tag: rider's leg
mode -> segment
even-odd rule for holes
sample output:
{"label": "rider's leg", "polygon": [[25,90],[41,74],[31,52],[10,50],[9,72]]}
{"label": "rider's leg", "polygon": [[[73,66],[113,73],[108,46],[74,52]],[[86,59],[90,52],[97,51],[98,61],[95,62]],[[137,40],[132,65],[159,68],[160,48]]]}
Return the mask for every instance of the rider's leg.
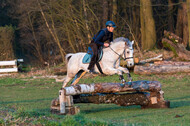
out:
{"label": "rider's leg", "polygon": [[90,45],[91,49],[92,47],[93,55],[91,59],[90,63],[88,67],[88,70],[94,70],[95,63],[97,62],[98,48],[96,44],[95,43],[91,43]]}

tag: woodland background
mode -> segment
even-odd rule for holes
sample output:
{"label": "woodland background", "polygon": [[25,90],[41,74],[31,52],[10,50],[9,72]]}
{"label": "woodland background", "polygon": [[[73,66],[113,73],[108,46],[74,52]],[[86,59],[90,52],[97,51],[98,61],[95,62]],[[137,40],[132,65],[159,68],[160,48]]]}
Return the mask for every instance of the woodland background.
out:
{"label": "woodland background", "polygon": [[66,53],[86,52],[89,43],[94,35],[102,28],[104,28],[107,20],[111,20],[115,22],[117,26],[114,33],[114,38],[119,37],[126,37],[131,40],[135,40],[135,48],[142,52],[145,50],[151,50],[156,48],[163,49],[164,47],[161,41],[164,35],[164,30],[172,32],[179,36],[183,39],[182,44],[188,49],[190,49],[190,24],[190,0],[89,0],[91,1],[85,0],[0,0],[0,60],[11,60],[17,58],[23,58],[27,62],[34,65],[43,65],[47,63],[51,65],[60,63],[64,61],[64,57]]}

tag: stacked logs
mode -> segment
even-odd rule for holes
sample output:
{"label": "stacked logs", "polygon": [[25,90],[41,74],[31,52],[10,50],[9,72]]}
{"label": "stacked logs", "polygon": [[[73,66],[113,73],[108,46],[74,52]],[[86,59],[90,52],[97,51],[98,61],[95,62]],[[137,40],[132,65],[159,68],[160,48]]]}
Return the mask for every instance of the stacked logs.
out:
{"label": "stacked logs", "polygon": [[79,107],[74,106],[74,104],[81,103],[91,103],[100,104],[104,103],[109,104],[111,103],[116,104],[121,106],[140,105],[141,105],[141,108],[168,108],[169,106],[169,101],[165,101],[163,96],[164,92],[161,90],[161,86],[160,82],[156,81],[146,81],[142,80],[144,81],[140,81],[126,82],[124,85],[119,83],[107,83],[85,84],[81,84],[74,86],[66,87],[59,91],[59,97],[58,99],[54,99],[51,104],[51,111],[52,113],[61,114],[70,114],[72,115],[77,113],[81,111],[80,110]]}
{"label": "stacked logs", "polygon": [[137,74],[145,75],[158,74],[168,74],[183,73],[190,73],[190,62],[181,62],[165,61],[157,61],[159,62],[154,62],[154,64],[140,65],[136,65],[134,68],[134,73]]}
{"label": "stacked logs", "polygon": [[190,62],[187,61],[190,61],[190,51],[186,50],[185,46],[182,44],[184,43],[182,39],[183,38],[181,38],[173,33],[166,31],[164,31],[164,36],[166,37],[162,39],[162,44],[163,42],[164,47],[169,48],[174,54],[177,58],[178,59],[183,60],[181,61],[162,61],[162,59],[160,56],[159,58],[157,57],[151,58],[147,60],[141,61],[134,67],[134,73],[139,74],[149,75],[154,74],[167,74],[184,73],[190,73]]}
{"label": "stacked logs", "polygon": [[182,39],[183,38],[181,38],[173,33],[165,30],[164,33],[165,38],[162,39],[163,46],[170,49],[172,52],[173,50],[174,55],[180,59],[181,60],[190,61],[190,51],[186,50],[186,45],[182,44],[184,43]]}

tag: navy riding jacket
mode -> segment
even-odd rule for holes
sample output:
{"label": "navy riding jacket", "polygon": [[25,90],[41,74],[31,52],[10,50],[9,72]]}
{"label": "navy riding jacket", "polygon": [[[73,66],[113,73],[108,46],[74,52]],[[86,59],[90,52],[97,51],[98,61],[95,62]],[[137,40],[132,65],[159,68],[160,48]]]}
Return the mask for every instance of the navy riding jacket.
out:
{"label": "navy riding jacket", "polygon": [[108,29],[106,28],[102,29],[93,37],[94,42],[99,46],[103,46],[105,41],[109,40],[109,42],[113,41],[113,33],[108,31]]}

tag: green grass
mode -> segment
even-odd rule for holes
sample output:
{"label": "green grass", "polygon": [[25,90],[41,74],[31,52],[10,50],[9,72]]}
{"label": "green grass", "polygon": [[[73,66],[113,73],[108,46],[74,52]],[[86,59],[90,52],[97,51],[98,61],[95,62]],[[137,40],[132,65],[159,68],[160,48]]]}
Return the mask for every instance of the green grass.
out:
{"label": "green grass", "polygon": [[[79,114],[72,116],[56,115],[50,113],[50,106],[51,100],[58,97],[58,92],[62,85],[62,83],[56,83],[54,79],[44,79],[22,78],[0,78],[0,125],[10,125],[19,124],[28,125],[26,124],[35,125],[70,125],[74,126],[93,125],[112,125],[116,126],[129,125],[141,126],[148,125],[155,126],[160,125],[173,126],[190,125],[190,79],[189,75],[182,74],[168,75],[161,75],[141,76],[133,74],[132,73],[133,81],[140,80],[156,80],[161,82],[163,91],[165,92],[165,100],[170,100],[171,104],[171,109],[140,109],[140,106],[123,107],[112,104],[102,104],[98,105],[94,104],[77,104],[80,108],[81,112]],[[108,76],[104,77],[100,76],[94,77],[95,78],[90,77],[83,79],[81,79],[79,83],[88,83],[111,82],[119,82],[117,74],[113,76]]]}

